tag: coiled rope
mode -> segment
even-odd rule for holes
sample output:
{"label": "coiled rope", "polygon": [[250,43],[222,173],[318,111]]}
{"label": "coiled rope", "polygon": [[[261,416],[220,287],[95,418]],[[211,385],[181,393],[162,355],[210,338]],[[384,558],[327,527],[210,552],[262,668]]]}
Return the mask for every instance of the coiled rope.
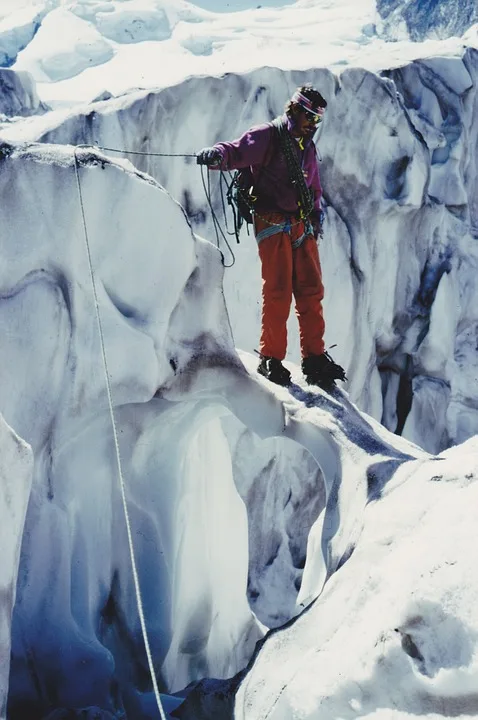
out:
{"label": "coiled rope", "polygon": [[[210,182],[210,172],[208,167],[207,170],[207,185],[204,176],[204,166],[201,164],[201,175],[203,187],[208,203],[210,209],[216,236],[216,245],[220,251],[219,244],[220,246],[219,234],[221,234],[232,258],[232,262],[230,264],[226,264],[222,252],[221,253],[222,263],[225,268],[231,268],[235,263],[235,256],[233,251],[220,224],[212,204]],[[223,191],[221,185],[221,196],[224,214],[226,228],[226,232],[230,235],[235,234],[228,231],[225,212]],[[223,174],[221,170],[221,179],[222,181]]]}
{"label": "coiled rope", "polygon": [[136,561],[128,506],[118,438],[117,426],[114,412],[110,379],[102,324],[95,278],[92,260],[80,179],[79,164],[77,152],[79,146],[74,148],[75,169],[80,207],[84,233],[84,237],[95,307],[96,318],[100,340],[102,356],[106,385],[109,410],[112,425],[116,459],[128,540],[135,591],[138,611],[144,644],[155,696],[161,720],[166,720],[166,715],[161,700],[153,663],[144,614],[143,604]]}

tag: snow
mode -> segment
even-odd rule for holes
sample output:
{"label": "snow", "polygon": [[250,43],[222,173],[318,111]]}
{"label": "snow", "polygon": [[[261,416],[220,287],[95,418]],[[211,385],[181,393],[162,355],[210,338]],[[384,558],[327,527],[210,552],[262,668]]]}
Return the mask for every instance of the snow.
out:
{"label": "snow", "polygon": [[28,5],[24,7],[16,7],[16,12],[12,12],[4,17],[1,15],[8,9],[3,7],[0,10],[0,44],[0,66],[10,67],[15,61],[19,52],[29,44],[33,38],[39,25],[46,14],[47,10],[45,3],[38,4]]}
{"label": "snow", "polygon": [[[22,53],[22,64],[25,70],[30,71],[37,81],[50,82],[57,82],[74,76],[88,68],[105,62],[111,59],[113,55],[113,50],[98,31],[88,23],[64,8],[57,8],[49,13],[43,20],[40,30],[30,44]],[[55,41],[54,46],[50,40],[55,33]],[[19,67],[17,62],[14,67]]]}
{"label": "snow", "polygon": [[[363,718],[460,717],[476,715],[478,577],[474,565],[477,458],[477,197],[478,30],[454,12],[422,42],[411,42],[410,3],[382,28],[373,2],[310,0],[252,8],[250,2],[199,7],[181,0],[50,0],[3,4],[0,12],[1,92],[0,227],[0,413],[1,527],[6,562],[2,565],[0,717],[9,719],[79,717],[157,717],[141,636],[96,317],[99,311],[146,624],[166,712],[194,720]],[[243,232],[232,269],[223,268],[194,155],[199,149],[279,114],[295,86],[310,81],[329,99],[326,119],[317,136],[325,196],[325,236],[320,247],[325,283],[326,344],[347,370],[348,382],[330,394],[303,385],[295,319],[291,317],[288,365],[294,381],[287,390],[256,375],[261,278],[254,239]],[[143,152],[144,156],[85,147],[77,149],[79,186],[73,147],[84,144]],[[217,174],[211,178],[213,206],[220,212]],[[467,31],[461,38],[448,36],[458,26]],[[232,255],[219,239],[227,265]]]}
{"label": "snow", "polygon": [[[285,69],[307,69],[311,67],[328,67],[339,73],[344,67],[358,66],[373,70],[401,65],[414,59],[435,56],[457,56],[464,45],[460,37],[453,37],[442,40],[425,39],[419,44],[410,42],[408,37],[391,43],[375,33],[375,23],[378,17],[373,0],[339,0],[335,2],[300,0],[295,3],[257,3],[252,10],[249,3],[238,2],[228,12],[227,3],[199,7],[183,0],[73,0],[67,3],[52,0],[36,22],[40,24],[36,34],[32,31],[28,43],[17,41],[18,48],[14,52],[15,36],[9,37],[9,57],[16,58],[14,69],[30,71],[37,81],[40,97],[46,104],[59,107],[81,101],[90,101],[106,90],[117,96],[134,87],[167,87],[189,77],[206,75],[219,76],[225,72],[244,73],[265,65]],[[471,29],[468,44],[477,47],[476,31]]]}

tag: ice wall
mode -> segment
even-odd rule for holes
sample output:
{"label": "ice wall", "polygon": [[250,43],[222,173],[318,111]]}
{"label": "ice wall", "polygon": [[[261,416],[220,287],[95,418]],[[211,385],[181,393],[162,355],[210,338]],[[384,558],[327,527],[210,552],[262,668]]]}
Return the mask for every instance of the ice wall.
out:
{"label": "ice wall", "polygon": [[[0,315],[2,328],[0,405],[7,421],[31,444],[35,458],[34,482],[23,545],[13,632],[10,698],[10,717],[25,717],[59,707],[98,705],[108,711],[130,690],[130,711],[145,665],[134,598],[103,374],[72,151],[37,148],[3,158],[0,173],[0,192],[6,212],[2,214],[2,265]],[[178,413],[167,401],[153,399],[158,387],[174,374],[169,354],[179,368],[182,358],[195,356],[214,327],[213,343],[233,352],[222,297],[222,272],[217,253],[208,244],[195,241],[180,207],[152,182],[90,156],[82,156],[81,183],[107,351],[132,516],[146,615],[158,668],[168,652],[173,655],[171,616],[177,609],[174,588],[180,577],[176,562],[188,576],[187,554],[177,553],[182,533],[187,527],[189,543],[200,549],[205,516],[199,512],[193,522],[183,508],[189,493],[175,475],[206,493],[207,477],[198,485],[193,466],[183,471],[189,439],[187,428],[199,411],[193,401]],[[177,644],[190,642],[185,656],[207,673],[210,662],[221,675],[241,666],[260,633],[247,605],[243,575],[247,570],[247,554],[231,554],[234,577],[225,580],[238,598],[228,625],[230,653],[218,652],[216,643],[193,646],[194,632],[183,611]],[[203,318],[199,347],[194,324],[176,338],[171,316],[186,312],[180,300],[190,293],[189,302]],[[209,607],[211,627],[220,615],[213,591],[216,577],[203,575],[195,590],[202,598],[201,608]],[[228,537],[231,544],[246,531],[244,512],[229,520]],[[111,691],[112,679],[123,686],[118,700]],[[209,634],[204,616],[199,626],[207,641]],[[155,243],[150,240],[153,227],[161,230]],[[223,486],[231,487],[231,480],[224,469]],[[180,684],[195,673],[177,676]],[[178,453],[172,449],[177,431]],[[168,240],[174,233],[174,253]]]}
{"label": "ice wall", "polygon": [[39,99],[33,79],[27,72],[16,72],[11,70],[0,68],[0,114],[9,118],[13,116],[26,116],[44,112],[48,109]]}
{"label": "ice wall", "polygon": [[478,615],[475,599],[478,591],[478,576],[472,555],[468,550],[476,535],[474,509],[478,493],[477,438],[433,458],[401,463],[374,501],[363,510],[363,528],[352,555],[326,585],[323,594],[294,621],[267,636],[246,670],[229,681],[203,681],[173,714],[183,720],[204,720],[241,718],[283,720],[316,720],[369,718],[403,720],[413,717],[475,717],[478,710],[477,679]]}
{"label": "ice wall", "polygon": [[[129,555],[87,249],[92,262],[117,431],[147,625],[161,689],[174,692],[201,676],[229,677],[246,664],[265,629],[248,607],[247,588],[262,620],[276,625],[294,614],[297,592],[305,561],[307,531],[323,509],[322,472],[299,443],[285,447],[273,442],[254,455],[260,437],[284,435],[284,410],[278,401],[247,374],[234,348],[222,290],[223,268],[215,246],[194,236],[181,207],[149,177],[141,175],[128,163],[112,165],[106,157],[78,150],[78,179],[72,147],[4,145],[0,167],[0,194],[5,212],[1,215],[0,346],[0,406],[7,420],[31,445],[35,459],[32,492],[25,526],[13,623],[9,718],[42,717],[63,708],[99,708],[140,717],[151,690],[141,637]],[[254,508],[261,495],[273,509],[288,505],[271,535],[270,514],[258,515]],[[291,579],[276,603],[278,577]],[[247,443],[251,452],[250,469],[239,448]],[[308,468],[308,482],[299,482],[300,467]],[[1,641],[8,647],[11,638],[6,626]],[[250,572],[248,541],[255,543]]]}
{"label": "ice wall", "polygon": [[[360,69],[346,69],[339,78],[327,71],[285,72],[268,68],[241,76],[230,74],[221,79],[195,78],[160,92],[138,93],[113,101],[97,103],[45,132],[45,127],[29,131],[44,140],[62,143],[94,143],[148,153],[191,153],[218,140],[238,136],[246,127],[277,115],[294,87],[307,80],[318,85],[329,102],[327,117],[318,139],[326,207],[325,237],[320,248],[325,280],[326,343],[338,347],[332,352],[348,370],[350,397],[392,431],[403,434],[434,452],[477,433],[476,384],[477,300],[476,296],[477,178],[477,102],[478,51],[468,48],[461,57],[422,60],[378,76]],[[254,239],[244,234],[240,247],[234,245],[235,265],[226,272],[224,282],[227,304],[236,345],[251,352],[257,345],[260,321],[260,271]],[[183,204],[194,227],[208,238],[215,238],[199,169],[192,158],[145,156],[132,156],[136,165],[158,179]],[[291,323],[289,359],[299,361],[295,317]],[[214,205],[222,218],[217,174],[211,178]],[[221,236],[218,240],[228,265],[233,260]]]}
{"label": "ice wall", "polygon": [[31,489],[33,460],[31,449],[13,431],[0,415],[0,545],[2,549],[2,562],[0,568],[0,719],[5,720],[9,682],[12,615],[15,602],[18,572],[25,517]]}

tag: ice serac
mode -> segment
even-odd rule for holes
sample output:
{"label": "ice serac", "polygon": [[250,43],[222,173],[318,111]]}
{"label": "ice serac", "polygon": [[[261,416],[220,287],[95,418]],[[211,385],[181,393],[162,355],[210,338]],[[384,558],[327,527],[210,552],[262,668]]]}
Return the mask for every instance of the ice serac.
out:
{"label": "ice serac", "polygon": [[[284,101],[298,84],[309,81],[320,87],[328,102],[326,118],[318,138],[326,215],[321,254],[325,286],[326,345],[337,345],[332,354],[348,370],[350,398],[395,433],[402,434],[435,453],[478,432],[476,416],[478,367],[476,357],[478,292],[476,284],[478,217],[478,186],[476,160],[478,149],[478,51],[466,48],[460,57],[423,59],[377,75],[362,69],[346,69],[338,78],[328,71],[287,72],[266,68],[241,76],[231,74],[221,78],[194,78],[159,92],[138,93],[91,106],[84,115],[74,116],[37,134],[37,139],[62,143],[97,143],[110,147],[148,153],[192,154],[220,139],[236,137],[248,127],[282,112]],[[250,351],[256,346],[260,325],[260,268],[254,240],[245,233],[240,247],[234,248],[236,264],[225,273],[224,288],[236,345]],[[132,156],[138,167],[154,176],[183,204],[195,229],[208,238],[216,238],[199,171],[192,158],[146,156]],[[295,318],[290,327],[289,359],[300,360]],[[218,174],[211,176],[213,204],[221,218]],[[218,241],[229,265],[233,259],[221,236]]]}
{"label": "ice serac", "polygon": [[[110,43],[91,24],[84,20],[66,7],[57,7],[47,14],[35,36],[24,50],[18,54],[15,65],[16,69],[29,71],[37,81],[52,82],[60,81],[74,76],[86,69],[110,60],[114,53]],[[56,44],[52,47],[51,36],[56,36]]]}
{"label": "ice serac", "polygon": [[9,67],[14,64],[19,53],[22,50],[31,42],[39,28],[43,19],[49,10],[57,0],[44,0],[44,2],[24,7],[10,13],[5,17],[0,20],[0,67]]}
{"label": "ice serac", "polygon": [[364,515],[364,531],[349,562],[329,583],[320,599],[290,627],[278,632],[266,641],[237,693],[235,717],[324,719],[334,717],[369,716],[402,718],[423,714],[476,716],[478,708],[475,680],[477,675],[478,615],[474,600],[478,590],[478,577],[467,547],[474,534],[473,508],[478,493],[476,453],[477,445],[475,437],[462,446],[426,462],[412,464],[398,473],[379,501],[368,506]]}
{"label": "ice serac", "polygon": [[31,75],[26,72],[18,72],[7,69],[0,69],[0,114],[8,117],[17,116],[28,116],[34,114],[45,112],[48,108],[39,98],[36,89],[35,83]]}
{"label": "ice serac", "polygon": [[348,507],[339,498],[340,518],[345,520],[360,507],[361,531],[346,562],[328,581],[320,597],[296,619],[266,636],[247,669],[226,682],[208,680],[200,683],[173,715],[184,720],[203,720],[245,718],[280,720],[322,720],[364,717],[400,720],[419,715],[434,717],[472,717],[478,713],[478,696],[476,692],[478,633],[478,613],[475,600],[478,592],[478,575],[472,555],[467,550],[475,535],[475,504],[478,498],[477,438],[435,457],[410,459],[396,465],[386,483],[365,507],[355,499]]}
{"label": "ice serac", "polygon": [[2,561],[0,567],[0,719],[5,720],[9,680],[12,614],[15,601],[20,554],[25,519],[32,483],[33,458],[31,450],[6,423],[0,414],[0,546],[2,550]]}
{"label": "ice serac", "polygon": [[[20,718],[63,707],[115,709],[111,682],[119,683],[121,700],[133,714],[145,666],[121,505],[112,434],[72,148],[32,147],[4,154],[0,168],[0,190],[3,206],[0,294],[1,368],[0,402],[6,419],[31,444],[35,457],[34,484],[25,529],[13,626],[9,717]],[[236,599],[234,604],[216,594],[217,579],[210,567],[197,578],[190,603],[176,593],[196,562],[196,550],[207,546],[208,514],[186,508],[193,487],[204,503],[205,492],[214,506],[215,488],[220,485],[221,499],[232,489],[232,478],[225,473],[220,484],[203,475],[200,483],[193,462],[187,463],[189,441],[193,442],[202,405],[193,398],[181,408],[154,393],[191,359],[204,355],[208,343],[227,358],[234,355],[222,294],[220,256],[209,243],[195,239],[180,207],[154,181],[93,154],[79,153],[81,188],[109,370],[150,641],[158,668],[174,654],[174,672],[166,664],[161,687],[184,684],[201,673],[226,675],[242,666],[262,632],[247,606],[246,592],[247,561],[244,512],[222,518],[228,525],[227,541],[240,550],[239,558],[231,549],[231,564],[222,578]],[[200,338],[193,322],[182,331],[178,322],[188,313],[201,315]],[[213,538],[224,544],[219,524]],[[227,640],[216,625],[227,623]],[[177,655],[187,659],[183,670]]]}
{"label": "ice serac", "polygon": [[378,24],[379,31],[389,39],[397,39],[404,36],[414,41],[421,41],[427,38],[437,38],[442,39],[454,36],[462,36],[473,24],[478,23],[478,8],[475,0],[452,0],[445,2],[438,0],[377,0],[377,9],[382,22]]}

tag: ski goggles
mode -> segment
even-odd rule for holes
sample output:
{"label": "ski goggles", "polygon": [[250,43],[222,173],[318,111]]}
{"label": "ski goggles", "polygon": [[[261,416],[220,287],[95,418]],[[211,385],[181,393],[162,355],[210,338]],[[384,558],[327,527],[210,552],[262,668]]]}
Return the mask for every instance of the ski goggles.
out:
{"label": "ski goggles", "polygon": [[302,111],[304,114],[307,120],[315,125],[319,125],[322,121],[323,117],[314,114],[313,112],[303,109]]}

